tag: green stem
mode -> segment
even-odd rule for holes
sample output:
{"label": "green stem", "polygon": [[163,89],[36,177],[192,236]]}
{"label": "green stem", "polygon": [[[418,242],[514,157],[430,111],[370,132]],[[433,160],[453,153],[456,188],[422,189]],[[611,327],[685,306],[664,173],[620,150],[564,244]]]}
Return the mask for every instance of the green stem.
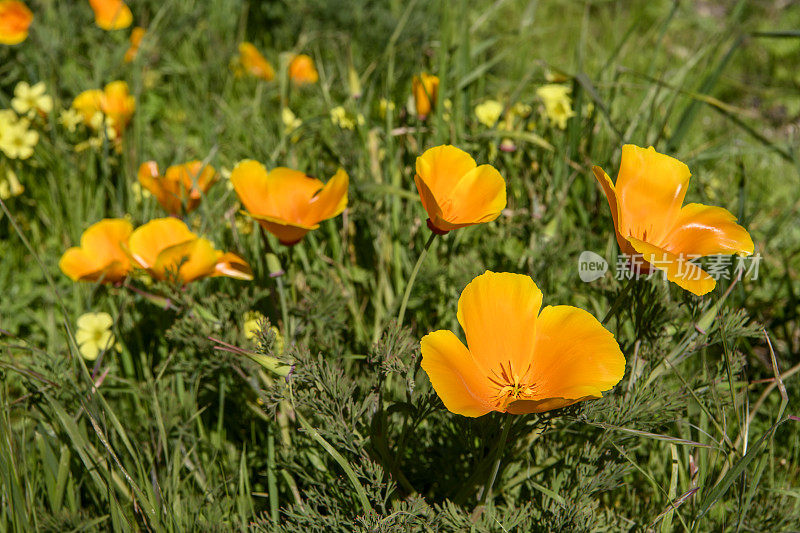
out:
{"label": "green stem", "polygon": [[622,290],[618,294],[613,303],[612,306],[606,314],[600,324],[604,324],[613,316],[615,316],[622,304],[624,299],[628,294],[633,284],[633,281],[629,280],[628,281]]}
{"label": "green stem", "polygon": [[288,310],[286,301],[285,288],[283,283],[282,276],[276,277],[277,290],[280,304],[283,327],[283,334],[285,339],[291,339],[291,333],[289,322]]}
{"label": "green stem", "polygon": [[403,320],[412,288],[416,277],[423,261],[426,256],[428,251],[436,236],[436,234],[432,232],[419,256],[408,281],[399,312],[397,321],[400,326],[403,322]]}
{"label": "green stem", "polygon": [[496,449],[494,464],[490,476],[485,484],[481,500],[481,504],[485,504],[489,499],[491,495],[492,489],[498,473],[503,451],[512,425],[514,415],[507,413],[502,433]]}

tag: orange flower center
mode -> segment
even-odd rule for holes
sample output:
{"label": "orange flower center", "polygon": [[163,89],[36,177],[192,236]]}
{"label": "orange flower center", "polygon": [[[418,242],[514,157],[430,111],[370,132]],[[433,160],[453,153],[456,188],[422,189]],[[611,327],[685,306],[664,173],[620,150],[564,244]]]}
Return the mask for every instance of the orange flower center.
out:
{"label": "orange flower center", "polygon": [[521,399],[531,399],[534,395],[536,385],[529,382],[530,365],[521,377],[512,371],[512,367],[510,361],[505,365],[501,363],[499,372],[492,370],[492,376],[488,378],[497,388],[497,392],[493,399],[501,410],[505,410],[509,403]]}

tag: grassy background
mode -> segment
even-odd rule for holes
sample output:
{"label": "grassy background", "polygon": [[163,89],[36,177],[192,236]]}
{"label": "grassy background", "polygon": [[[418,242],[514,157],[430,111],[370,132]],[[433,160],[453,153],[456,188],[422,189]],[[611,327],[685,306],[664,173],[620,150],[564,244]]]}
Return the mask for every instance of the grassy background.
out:
{"label": "grassy background", "polygon": [[[0,49],[0,107],[8,108],[17,81],[45,81],[60,110],[80,92],[121,78],[130,84],[138,106],[120,154],[109,147],[75,152],[84,134],[68,134],[51,115],[31,160],[10,162],[27,191],[7,201],[0,217],[0,339],[2,388],[0,422],[0,528],[4,531],[142,529],[179,531],[245,529],[301,531],[493,530],[791,530],[800,521],[797,422],[785,419],[798,408],[800,247],[797,153],[800,100],[800,38],[775,32],[800,26],[800,8],[793,2],[416,2],[175,0],[130,2],[137,23],[149,29],[136,63],[124,64],[128,31],[105,32],[94,26],[88,4],[40,0],[28,2],[37,17],[26,43]],[[606,325],[616,334],[629,363],[625,378],[606,399],[539,417],[520,417],[513,428],[492,501],[484,510],[478,504],[499,433],[500,415],[471,420],[445,412],[423,373],[413,374],[420,336],[435,329],[457,329],[456,301],[466,283],[485,269],[530,273],[550,303],[577,305],[602,318],[616,300],[622,305]],[[153,199],[138,201],[131,188],[139,163],[152,158],[164,165],[205,158],[217,169],[231,169],[242,157],[294,167],[325,180],[341,165],[351,176],[349,209],[288,251],[237,215],[235,194],[223,183],[216,185],[188,221],[222,248],[234,250],[250,260],[257,278],[249,284],[221,278],[196,282],[183,291],[164,284],[137,287],[172,298],[175,308],[165,310],[127,289],[72,283],[58,271],[57,260],[88,225],[104,217],[130,216],[137,225],[162,214]],[[686,162],[693,173],[687,200],[727,207],[750,231],[763,259],[757,280],[721,284],[703,299],[653,281],[626,288],[610,276],[586,285],[577,278],[577,255],[591,249],[613,261],[617,251],[607,205],[589,169],[597,163],[614,175],[623,143],[653,146]],[[497,222],[452,233],[436,242],[421,269],[402,328],[393,323],[407,279],[428,234],[413,182],[414,160],[425,148],[452,142],[499,169],[508,181],[508,209]],[[112,314],[121,348],[87,367],[70,338],[78,315],[101,310]],[[534,106],[529,127],[516,134],[517,152],[497,151],[503,135],[478,123],[472,109],[486,98]],[[577,114],[563,131],[549,127],[534,93],[549,72],[565,76]],[[441,106],[424,124],[405,111],[412,75],[424,70],[441,77]],[[242,39],[254,42],[277,68],[278,77],[271,83],[233,76],[230,64]],[[297,362],[289,382],[239,354],[222,351],[209,337]],[[292,89],[284,74],[289,52],[310,53],[320,69],[320,84]],[[243,337],[243,313],[256,309],[281,328],[287,349],[282,353],[266,327],[258,347]],[[339,104],[366,120],[352,132],[332,125],[329,111]],[[287,136],[280,115],[286,105],[304,122],[298,132]],[[277,281],[270,277],[264,254],[275,252],[287,273]],[[353,99],[347,82],[351,68],[359,75],[364,95]],[[379,98],[396,102],[396,112],[381,117]],[[281,320],[280,290],[287,300],[288,321]]]}

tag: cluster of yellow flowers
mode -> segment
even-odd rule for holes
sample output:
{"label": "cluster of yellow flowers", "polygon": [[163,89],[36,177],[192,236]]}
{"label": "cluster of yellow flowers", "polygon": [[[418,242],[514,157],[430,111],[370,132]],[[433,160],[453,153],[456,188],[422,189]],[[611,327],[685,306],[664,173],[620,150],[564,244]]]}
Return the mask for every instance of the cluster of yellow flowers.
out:
{"label": "cluster of yellow flowers", "polygon": [[347,111],[343,106],[338,106],[331,109],[330,113],[332,122],[341,129],[354,130],[357,125],[362,125],[366,122],[363,114],[359,113],[354,116]]}
{"label": "cluster of yellow flowers", "polygon": [[[31,126],[36,123],[40,126],[44,125],[44,120],[53,110],[53,98],[46,94],[46,86],[42,81],[32,85],[23,81],[17,84],[14,90],[14,96],[11,101],[11,109],[0,109],[0,151],[8,160],[25,160],[30,158],[33,154],[40,137],[39,132]],[[11,166],[11,162],[0,159],[0,199],[4,200],[22,194],[24,188]]]}
{"label": "cluster of yellow flowers", "polygon": [[31,86],[24,81],[17,84],[14,91],[14,97],[11,102],[12,109],[6,109],[0,110],[0,150],[7,157],[11,159],[28,159],[33,154],[34,148],[39,140],[39,133],[30,127],[33,120],[39,117],[45,118],[53,109],[53,100],[46,92],[46,87],[42,81]]}

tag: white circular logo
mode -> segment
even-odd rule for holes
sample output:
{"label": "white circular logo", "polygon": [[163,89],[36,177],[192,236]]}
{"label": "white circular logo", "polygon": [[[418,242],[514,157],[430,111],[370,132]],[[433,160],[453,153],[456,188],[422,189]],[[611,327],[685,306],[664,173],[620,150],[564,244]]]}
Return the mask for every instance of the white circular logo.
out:
{"label": "white circular logo", "polygon": [[578,259],[578,271],[580,279],[586,283],[594,281],[602,277],[608,270],[608,263],[603,257],[591,251],[582,251]]}

